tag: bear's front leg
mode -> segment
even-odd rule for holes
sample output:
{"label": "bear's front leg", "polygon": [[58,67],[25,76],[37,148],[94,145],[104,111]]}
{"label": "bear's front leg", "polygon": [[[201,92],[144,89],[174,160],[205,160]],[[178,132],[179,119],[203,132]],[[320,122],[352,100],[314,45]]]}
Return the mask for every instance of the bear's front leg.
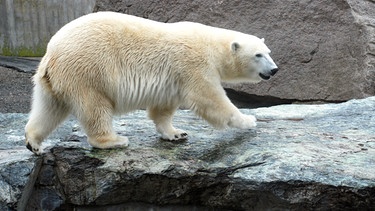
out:
{"label": "bear's front leg", "polygon": [[[219,128],[232,127],[243,129],[248,129],[256,127],[256,120],[255,116],[242,114],[231,102],[227,96],[223,88],[218,84],[212,84],[208,88],[207,83],[202,85],[202,87],[196,86],[194,91],[191,91],[187,98],[188,104],[195,113],[202,117],[206,120],[212,125]],[[203,90],[205,91],[198,91]]]}
{"label": "bear's front leg", "polygon": [[188,134],[184,131],[173,127],[172,122],[173,114],[174,114],[177,107],[168,108],[168,107],[164,108],[160,108],[154,107],[148,109],[149,118],[152,119],[155,124],[156,128],[157,131],[162,135],[162,139],[169,140],[182,140],[187,139]]}

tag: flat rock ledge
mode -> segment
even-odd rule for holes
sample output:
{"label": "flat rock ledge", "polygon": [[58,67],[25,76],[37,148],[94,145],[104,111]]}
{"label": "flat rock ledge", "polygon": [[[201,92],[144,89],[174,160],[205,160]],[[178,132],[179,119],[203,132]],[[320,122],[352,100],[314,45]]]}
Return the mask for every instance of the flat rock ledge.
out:
{"label": "flat rock ledge", "polygon": [[304,105],[285,105],[242,111],[256,116],[259,120],[257,128],[250,130],[229,129],[225,130],[216,130],[190,112],[184,110],[178,111],[174,124],[190,133],[187,141],[172,142],[160,140],[151,121],[147,119],[144,111],[138,111],[115,120],[114,125],[119,134],[129,136],[130,147],[110,150],[100,150],[91,148],[86,142],[86,137],[73,117],[68,120],[44,143],[45,149],[43,156],[36,157],[24,147],[23,128],[27,120],[27,114],[0,114],[0,210],[58,210],[70,205],[83,210],[82,206],[94,206],[125,203],[141,202],[157,205],[195,205],[218,210],[278,210],[282,209],[301,210],[345,210],[349,209],[366,210],[375,210],[375,96],[366,99],[349,101],[341,104]]}

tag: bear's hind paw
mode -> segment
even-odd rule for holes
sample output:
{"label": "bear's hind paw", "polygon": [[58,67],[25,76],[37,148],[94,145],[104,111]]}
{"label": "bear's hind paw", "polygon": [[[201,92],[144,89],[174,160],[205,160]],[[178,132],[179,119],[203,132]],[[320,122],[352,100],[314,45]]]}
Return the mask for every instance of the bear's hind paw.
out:
{"label": "bear's hind paw", "polygon": [[31,142],[27,142],[26,147],[28,149],[32,152],[37,155],[41,155],[42,154],[42,150],[39,145],[37,146],[33,146],[29,143]]}
{"label": "bear's hind paw", "polygon": [[174,131],[176,132],[172,134],[162,134],[162,139],[165,140],[173,141],[182,140],[187,140],[188,136],[188,135],[185,131],[181,130],[176,129],[178,130]]}

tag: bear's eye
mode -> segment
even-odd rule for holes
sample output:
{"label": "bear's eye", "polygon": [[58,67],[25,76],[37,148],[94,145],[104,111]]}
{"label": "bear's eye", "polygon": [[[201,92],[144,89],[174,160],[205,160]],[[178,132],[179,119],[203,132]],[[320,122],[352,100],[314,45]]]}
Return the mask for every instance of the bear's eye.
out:
{"label": "bear's eye", "polygon": [[256,54],[255,56],[259,58],[263,57],[263,55],[261,54]]}

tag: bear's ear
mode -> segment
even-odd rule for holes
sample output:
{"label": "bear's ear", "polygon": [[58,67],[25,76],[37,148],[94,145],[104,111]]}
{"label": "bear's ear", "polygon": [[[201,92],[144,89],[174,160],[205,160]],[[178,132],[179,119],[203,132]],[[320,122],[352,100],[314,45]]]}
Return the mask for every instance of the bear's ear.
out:
{"label": "bear's ear", "polygon": [[263,38],[260,39],[262,40],[260,41],[265,42],[265,39]]}
{"label": "bear's ear", "polygon": [[240,48],[240,44],[237,42],[232,42],[231,47],[232,51],[235,52]]}

